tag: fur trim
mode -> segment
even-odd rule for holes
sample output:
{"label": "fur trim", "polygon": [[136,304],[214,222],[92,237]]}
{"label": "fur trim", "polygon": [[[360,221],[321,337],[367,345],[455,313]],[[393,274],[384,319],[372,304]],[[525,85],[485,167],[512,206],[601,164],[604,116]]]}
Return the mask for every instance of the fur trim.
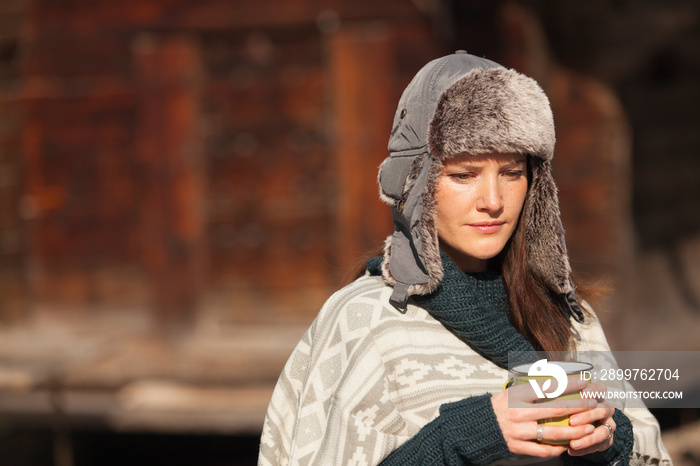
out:
{"label": "fur trim", "polygon": [[[443,277],[443,272],[440,254],[437,230],[435,226],[437,184],[443,169],[443,163],[432,159],[427,181],[423,193],[423,210],[417,226],[422,243],[423,258],[423,264],[429,276],[429,282],[422,284],[414,284],[408,287],[409,295],[424,295],[433,292],[439,285]],[[397,282],[390,270],[391,248],[391,234],[385,239],[384,258],[382,265],[382,275],[386,282],[392,286]],[[408,176],[406,193],[410,190],[423,165],[420,161],[425,159],[417,157]],[[424,160],[431,160],[429,157]]]}
{"label": "fur trim", "polygon": [[570,269],[564,238],[564,230],[561,222],[557,191],[555,183],[551,174],[551,162],[533,158],[531,159],[532,183],[529,189],[527,203],[521,219],[524,224],[528,254],[528,263],[531,271],[553,289],[563,293],[572,291],[569,279]]}
{"label": "fur trim", "polygon": [[472,70],[446,90],[439,98],[434,116],[431,122],[428,143],[431,154],[440,160],[461,153],[476,154],[490,152],[507,153],[511,152],[529,154],[548,160],[553,156],[555,138],[553,118],[547,97],[534,80],[512,70],[501,68],[486,70]]}
{"label": "fur trim", "polygon": [[430,278],[425,292],[419,294],[426,294],[435,290],[439,285],[443,277],[442,260],[441,262],[437,228],[435,224],[437,209],[437,187],[444,168],[441,161],[433,159],[424,191],[423,206],[422,214],[419,222],[420,236],[423,240],[423,261]]}
{"label": "fur trim", "polygon": [[384,190],[382,189],[381,176],[383,170],[385,170],[390,160],[388,156],[380,165],[378,171],[377,177],[377,181],[379,188],[379,194],[380,200],[384,202],[389,205],[393,205],[397,200],[388,195],[384,193]]}

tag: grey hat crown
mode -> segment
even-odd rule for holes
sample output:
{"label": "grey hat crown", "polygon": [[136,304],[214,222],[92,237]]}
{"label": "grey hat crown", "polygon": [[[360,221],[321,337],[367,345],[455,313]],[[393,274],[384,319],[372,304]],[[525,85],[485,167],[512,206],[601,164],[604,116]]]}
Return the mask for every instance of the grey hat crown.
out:
{"label": "grey hat crown", "polygon": [[392,159],[386,161],[387,166],[380,174],[381,195],[396,199],[403,197],[405,184],[414,157],[427,151],[429,129],[440,95],[465,74],[465,70],[498,68],[502,66],[494,62],[465,53],[457,53],[433,60],[424,66],[414,77],[402,94],[394,117],[388,149]]}

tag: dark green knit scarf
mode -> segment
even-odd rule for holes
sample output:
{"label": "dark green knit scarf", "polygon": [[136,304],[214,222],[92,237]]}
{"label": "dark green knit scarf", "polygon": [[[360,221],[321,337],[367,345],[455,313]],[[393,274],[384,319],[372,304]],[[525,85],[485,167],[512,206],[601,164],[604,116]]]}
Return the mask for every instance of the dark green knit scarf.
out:
{"label": "dark green knit scarf", "polygon": [[[509,353],[511,353],[511,366],[516,363],[534,362],[538,358],[533,347],[511,324],[509,314],[508,294],[501,274],[496,272],[465,274],[457,266],[442,250],[441,255],[444,276],[438,288],[432,294],[412,297],[414,303],[424,308],[437,320],[477,352],[497,365],[507,369],[509,362]],[[371,275],[381,275],[381,256],[370,260],[367,268]]]}

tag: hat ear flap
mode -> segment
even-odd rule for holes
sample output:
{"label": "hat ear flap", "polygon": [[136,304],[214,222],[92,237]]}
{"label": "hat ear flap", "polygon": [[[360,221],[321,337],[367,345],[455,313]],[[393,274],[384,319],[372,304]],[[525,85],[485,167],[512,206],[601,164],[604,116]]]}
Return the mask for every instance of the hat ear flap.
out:
{"label": "hat ear flap", "polygon": [[573,292],[569,276],[571,271],[564,239],[564,231],[560,216],[557,188],[551,173],[551,163],[536,157],[528,157],[530,164],[532,175],[531,185],[529,190],[527,206],[523,214],[528,255],[528,263],[531,271],[553,290],[563,294]]}
{"label": "hat ear flap", "polygon": [[434,291],[442,280],[443,272],[439,249],[437,231],[434,223],[436,204],[436,194],[437,184],[442,171],[442,164],[426,153],[415,159],[408,174],[406,183],[409,187],[404,200],[395,202],[391,207],[395,228],[394,234],[386,239],[384,253],[384,260],[382,264],[382,273],[386,281],[395,287],[390,301],[396,307],[405,312],[408,297],[415,294],[423,295]]}

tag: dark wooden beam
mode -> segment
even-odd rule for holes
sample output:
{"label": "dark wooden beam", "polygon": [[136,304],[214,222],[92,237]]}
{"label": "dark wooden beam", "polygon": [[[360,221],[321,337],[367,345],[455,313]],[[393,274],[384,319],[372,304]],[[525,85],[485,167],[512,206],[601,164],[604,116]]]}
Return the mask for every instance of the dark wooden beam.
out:
{"label": "dark wooden beam", "polygon": [[334,141],[336,162],[336,174],[338,182],[336,253],[340,270],[352,269],[369,250],[381,244],[386,235],[391,234],[391,223],[388,208],[379,201],[376,177],[379,164],[388,155],[386,147],[394,112],[393,89],[394,75],[396,71],[393,59],[394,49],[390,30],[386,25],[370,23],[355,27],[342,29],[329,40],[331,86],[333,90]]}
{"label": "dark wooden beam", "polygon": [[190,326],[196,311],[201,290],[204,255],[203,181],[204,175],[203,157],[197,129],[201,82],[199,70],[199,52],[197,42],[182,36],[168,38],[145,36],[135,41],[134,50],[140,96],[137,144],[143,176],[143,197],[139,206],[141,217],[144,261],[149,272],[156,321],[166,330],[177,332]]}

